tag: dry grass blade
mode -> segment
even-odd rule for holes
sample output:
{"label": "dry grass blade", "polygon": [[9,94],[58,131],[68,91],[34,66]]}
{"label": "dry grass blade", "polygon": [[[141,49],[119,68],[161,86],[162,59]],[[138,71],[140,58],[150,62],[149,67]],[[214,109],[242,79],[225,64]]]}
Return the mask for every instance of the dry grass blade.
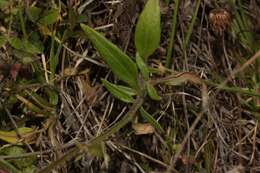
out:
{"label": "dry grass blade", "polygon": [[228,82],[234,78],[234,76],[243,71],[248,67],[254,63],[259,57],[260,59],[260,50],[258,50],[255,54],[240,67],[239,67],[232,71],[232,72],[228,78],[220,84],[220,88],[221,87],[225,86]]}

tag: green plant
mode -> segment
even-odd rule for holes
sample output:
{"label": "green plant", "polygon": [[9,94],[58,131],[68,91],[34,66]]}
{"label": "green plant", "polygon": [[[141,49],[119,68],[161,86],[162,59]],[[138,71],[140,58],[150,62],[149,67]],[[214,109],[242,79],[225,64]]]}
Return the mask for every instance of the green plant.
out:
{"label": "green plant", "polygon": [[[160,100],[160,96],[159,96],[155,87],[151,83],[150,72],[147,64],[147,60],[151,54],[153,54],[157,47],[159,47],[160,41],[160,11],[159,0],[149,0],[145,6],[140,16],[136,26],[135,34],[136,58],[136,63],[126,54],[115,45],[104,37],[103,35],[97,32],[88,26],[83,24],[80,25],[84,31],[89,39],[93,44],[109,67],[115,75],[121,80],[127,84],[124,86],[113,84],[106,80],[102,79],[103,84],[115,97],[124,102],[129,103],[133,103],[135,99],[133,98],[136,96],[143,97],[147,94],[151,99],[156,100]],[[153,124],[158,121],[153,120]],[[146,120],[151,121],[151,118]],[[159,125],[155,126],[158,127]]]}
{"label": "green plant", "polygon": [[[156,88],[158,84],[175,86],[187,82],[191,82],[197,85],[201,85],[202,99],[202,111],[197,114],[196,112],[197,117],[188,131],[179,148],[173,161],[173,163],[169,169],[174,169],[173,166],[177,159],[180,155],[190,135],[201,118],[207,109],[207,98],[208,94],[206,84],[216,87],[220,90],[238,92],[249,95],[255,95],[257,94],[246,89],[232,88],[216,84],[212,82],[203,80],[199,77],[189,72],[174,72],[170,70],[167,70],[166,76],[155,79],[152,77],[160,74],[154,75],[152,74],[161,70],[149,67],[148,63],[148,59],[155,51],[158,46],[159,48],[161,34],[160,23],[160,11],[159,0],[148,0],[142,12],[139,17],[136,27],[135,34],[135,39],[136,53],[134,58],[132,58],[125,53],[110,41],[105,38],[104,36],[85,24],[80,24],[87,37],[96,49],[115,76],[125,84],[123,85],[119,85],[112,83],[105,79],[101,79],[104,86],[114,97],[130,105],[129,111],[115,124],[97,136],[86,142],[78,143],[65,154],[40,171],[39,173],[45,173],[49,172],[55,167],[69,159],[87,152],[96,156],[105,156],[105,148],[104,141],[108,140],[110,136],[116,132],[134,119],[139,111],[141,116],[155,128],[158,132],[163,134],[165,130],[157,120],[145,110],[144,101],[148,99],[147,96],[152,100],[159,101],[161,97]],[[188,28],[183,47],[184,53],[191,38],[201,0],[196,2],[195,14]],[[174,37],[177,11],[176,10],[173,29],[171,39]],[[170,49],[168,56],[168,64],[172,53]],[[169,150],[172,150],[172,145],[170,144]],[[169,44],[172,47],[173,42]]]}
{"label": "green plant", "polygon": [[64,161],[83,152],[95,153],[99,153],[98,150],[102,152],[101,144],[117,131],[133,120],[139,111],[143,118],[153,126],[159,132],[164,132],[163,128],[155,119],[155,118],[144,109],[143,104],[147,95],[151,100],[159,101],[161,98],[155,86],[159,84],[174,85],[179,85],[184,82],[190,81],[196,84],[203,85],[203,96],[206,96],[205,85],[199,77],[191,73],[171,73],[165,77],[157,79],[153,79],[151,74],[159,71],[158,69],[152,70],[148,65],[147,60],[155,51],[159,47],[161,34],[160,13],[160,9],[159,0],[148,0],[142,12],[139,17],[136,27],[135,34],[135,38],[136,54],[135,61],[110,41],[105,38],[104,36],[85,24],[80,24],[87,37],[92,43],[103,59],[117,78],[125,83],[125,85],[117,85],[110,82],[105,79],[101,79],[102,83],[111,94],[116,98],[126,103],[132,104],[125,116],[114,125],[96,137],[86,143],[82,143],[71,149],[61,158],[53,162],[47,167],[40,171],[40,173],[46,173]]}
{"label": "green plant", "polygon": [[[36,163],[36,158],[34,155],[33,157],[23,158],[11,160],[5,160],[1,159],[0,162],[0,170],[5,170],[8,172],[17,173],[31,173],[36,172],[36,168],[35,161]],[[1,147],[0,152],[1,156],[5,156],[16,157],[25,153],[26,153],[24,149],[22,147],[16,146],[10,146],[2,149]],[[2,171],[4,172],[6,171]]]}

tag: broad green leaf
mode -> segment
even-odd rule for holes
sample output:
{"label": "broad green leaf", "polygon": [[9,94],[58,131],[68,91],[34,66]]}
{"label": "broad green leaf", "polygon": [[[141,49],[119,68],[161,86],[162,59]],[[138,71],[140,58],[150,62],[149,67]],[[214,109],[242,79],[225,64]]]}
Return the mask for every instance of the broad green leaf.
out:
{"label": "broad green leaf", "polygon": [[28,40],[20,39],[15,37],[10,39],[9,38],[9,42],[13,48],[29,53],[34,54],[40,53],[42,52],[39,48],[35,46],[30,42]]}
{"label": "broad green leaf", "polygon": [[29,52],[27,53],[35,54],[42,53],[40,49],[33,44],[27,40],[23,40],[24,51]]}
{"label": "broad green leaf", "polygon": [[[18,143],[19,139],[15,130],[11,130],[13,131],[0,131],[0,139],[9,143],[14,144]],[[22,127],[17,129],[18,130],[20,135],[22,135],[20,136],[26,140],[24,141],[31,142],[32,142],[33,139],[36,131],[35,130],[35,129],[30,128],[26,127]]]}
{"label": "broad green leaf", "polygon": [[109,92],[111,92],[114,96],[120,100],[125,102],[127,103],[131,103],[135,100],[132,97],[133,92],[129,92],[129,89],[125,90],[125,87],[119,86],[118,88],[118,85],[113,84],[104,79],[102,79],[102,82],[103,84]]}
{"label": "broad green leaf", "polygon": [[43,17],[40,18],[39,23],[45,25],[49,25],[53,24],[58,20],[59,16],[60,10],[56,8],[55,8],[45,11]]}
{"label": "broad green leaf", "polygon": [[156,90],[153,85],[151,85],[148,81],[146,84],[147,91],[150,98],[154,100],[158,100],[157,101],[161,99],[162,98],[158,95]]}
{"label": "broad green leaf", "polygon": [[131,86],[135,88],[137,88],[137,68],[135,63],[121,50],[115,45],[93,29],[87,26],[88,25],[81,24],[81,26],[84,31],[95,47],[116,76],[120,79],[127,83]]}
{"label": "broad green leaf", "polygon": [[13,48],[20,50],[24,49],[23,48],[23,44],[22,40],[16,37],[12,37],[14,38],[10,38],[9,41],[9,42]]}
{"label": "broad green leaf", "polygon": [[29,17],[29,18],[32,22],[36,22],[40,17],[40,15],[42,11],[43,10],[39,8],[34,6],[33,6],[29,7],[28,13]]}
{"label": "broad green leaf", "polygon": [[29,39],[31,44],[32,44],[36,47],[39,52],[43,52],[44,50],[43,38],[42,40],[40,37],[39,32],[34,31],[30,33],[30,37]]}
{"label": "broad green leaf", "polygon": [[158,47],[160,43],[161,28],[160,27],[160,9],[159,0],[148,0],[147,4],[145,5],[144,9],[140,15],[140,16],[137,23],[135,31],[135,44],[137,51],[140,55],[142,58],[147,59]]}
{"label": "broad green leaf", "polygon": [[158,122],[154,119],[152,115],[150,115],[147,111],[146,112],[142,106],[140,109],[140,111],[141,115],[145,118],[143,119],[146,119],[152,126],[158,130],[160,131],[158,132],[162,132],[160,133],[164,132],[164,130]]}
{"label": "broad green leaf", "polygon": [[[26,168],[27,167],[32,166],[36,159],[36,156],[33,156],[29,157],[17,159],[14,159],[12,162],[17,168],[22,169]],[[12,156],[16,157],[14,156],[19,156],[26,153],[26,152],[22,147],[18,146],[10,146],[12,147],[4,148],[3,151],[4,155]]]}
{"label": "broad green leaf", "polygon": [[7,39],[5,36],[0,36],[0,48],[6,43]]}
{"label": "broad green leaf", "polygon": [[143,59],[142,59],[138,53],[137,54],[136,59],[136,63],[138,67],[141,72],[141,73],[146,81],[147,80],[149,79],[149,70]]}

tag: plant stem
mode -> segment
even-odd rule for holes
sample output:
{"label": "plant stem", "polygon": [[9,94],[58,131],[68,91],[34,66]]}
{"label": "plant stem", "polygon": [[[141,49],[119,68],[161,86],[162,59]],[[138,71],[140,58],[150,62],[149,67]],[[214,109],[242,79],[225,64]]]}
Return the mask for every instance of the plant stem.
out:
{"label": "plant stem", "polygon": [[246,95],[260,97],[260,94],[253,90],[245,89],[243,89],[239,87],[230,87],[223,85],[217,84],[211,81],[207,80],[203,81],[208,85],[213,86],[220,90],[223,90],[231,92],[244,94]]}
{"label": "plant stem", "polygon": [[175,3],[175,8],[173,10],[173,14],[172,29],[170,36],[170,42],[169,42],[167,54],[166,59],[166,68],[170,68],[172,63],[172,62],[173,46],[175,34],[176,34],[177,22],[177,16],[179,8],[180,0],[176,0]]}

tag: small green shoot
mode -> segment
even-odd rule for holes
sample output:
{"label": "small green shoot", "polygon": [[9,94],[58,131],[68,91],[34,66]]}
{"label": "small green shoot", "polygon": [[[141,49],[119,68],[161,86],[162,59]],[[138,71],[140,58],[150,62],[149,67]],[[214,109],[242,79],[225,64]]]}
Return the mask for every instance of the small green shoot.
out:
{"label": "small green shoot", "polygon": [[155,50],[159,47],[160,41],[161,32],[160,19],[160,9],[159,0],[149,0],[146,4],[139,18],[136,26],[135,35],[135,44],[137,51],[140,55],[140,56],[146,60],[152,54],[153,54]]}
{"label": "small green shoot", "polygon": [[102,79],[102,82],[103,84],[109,92],[111,92],[115,97],[124,102],[128,103],[132,103],[134,100],[132,96],[134,93],[134,91],[131,91],[131,88],[124,87],[116,85],[104,79]]}
{"label": "small green shoot", "polygon": [[146,84],[147,92],[150,98],[157,101],[161,100],[161,98],[158,94],[154,86],[152,85],[148,82]]}
{"label": "small green shoot", "polygon": [[149,72],[150,74],[148,67],[144,61],[137,52],[136,59],[136,63],[141,73],[145,80],[148,80],[149,78]]}
{"label": "small green shoot", "polygon": [[[43,25],[50,25],[55,23],[55,21],[56,23],[58,19],[60,14],[60,10],[55,8],[45,11],[44,12],[42,17],[40,18],[39,23]],[[34,12],[36,13],[34,13],[37,17],[38,12],[39,13],[35,8]]]}

